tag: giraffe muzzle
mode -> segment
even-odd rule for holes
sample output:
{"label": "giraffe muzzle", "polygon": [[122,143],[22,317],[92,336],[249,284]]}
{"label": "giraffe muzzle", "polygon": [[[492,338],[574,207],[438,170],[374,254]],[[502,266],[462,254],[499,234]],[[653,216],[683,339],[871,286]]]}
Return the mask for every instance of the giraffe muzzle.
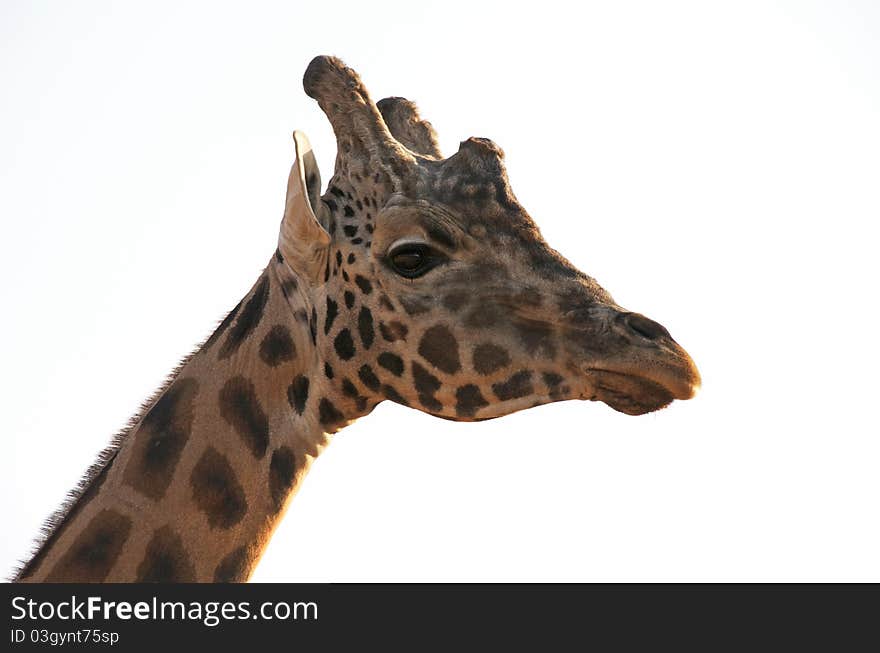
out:
{"label": "giraffe muzzle", "polygon": [[[695,396],[701,385],[701,376],[694,362],[685,349],[674,340],[665,327],[641,314],[615,310],[604,338],[611,339],[618,344],[613,355],[604,356],[583,366],[591,391],[585,398],[602,401],[617,411],[632,415],[639,415],[662,409],[676,400],[688,400]],[[626,343],[622,348],[618,343]]]}

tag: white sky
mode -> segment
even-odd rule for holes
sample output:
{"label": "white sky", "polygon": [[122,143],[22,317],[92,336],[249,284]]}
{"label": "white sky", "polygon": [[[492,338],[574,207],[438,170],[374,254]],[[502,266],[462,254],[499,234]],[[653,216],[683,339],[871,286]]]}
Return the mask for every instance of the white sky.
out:
{"label": "white sky", "polygon": [[817,581],[880,580],[880,429],[877,424],[877,236],[880,201],[880,4],[869,2],[589,3],[370,2],[188,3],[6,2],[0,5],[0,237],[2,446],[0,567],[5,571],[27,553],[39,526],[108,440],[173,367],[245,293],[275,248],[295,127],[310,135],[326,181],[330,176],[336,147],[327,120],[301,87],[302,72],[314,54],[336,54],[361,73],[374,99],[397,94],[415,100],[437,129],[447,156],[469,135],[490,137],[505,149],[512,187],[550,242],[627,306],[663,323],[699,364],[705,387],[696,400],[636,419],[597,403],[562,402],[478,425],[454,424],[388,403],[340,434],[316,463],[257,571],[254,580],[329,581]]}

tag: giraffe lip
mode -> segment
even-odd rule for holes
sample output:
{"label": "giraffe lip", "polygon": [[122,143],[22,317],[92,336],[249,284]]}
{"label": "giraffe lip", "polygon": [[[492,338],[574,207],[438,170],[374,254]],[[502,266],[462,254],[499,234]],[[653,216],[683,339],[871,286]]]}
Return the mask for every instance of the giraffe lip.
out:
{"label": "giraffe lip", "polygon": [[594,392],[592,399],[601,401],[617,411],[630,415],[640,415],[665,408],[675,399],[686,399],[693,396],[694,389],[690,387],[686,392],[683,387],[671,388],[657,381],[639,375],[596,368],[586,370],[592,379]]}

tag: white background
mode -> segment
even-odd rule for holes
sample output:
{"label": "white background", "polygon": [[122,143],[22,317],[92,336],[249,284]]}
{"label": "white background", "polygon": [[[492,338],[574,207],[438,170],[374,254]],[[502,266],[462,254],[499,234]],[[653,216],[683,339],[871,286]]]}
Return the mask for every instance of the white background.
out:
{"label": "white background", "polygon": [[336,54],[361,73],[374,98],[400,94],[417,101],[448,155],[469,135],[490,137],[505,149],[512,186],[549,241],[629,308],[661,321],[695,358],[705,386],[697,399],[639,419],[618,414],[602,404],[566,402],[475,425],[453,424],[387,402],[340,434],[315,465],[256,572],[255,580],[328,581],[841,581],[880,580],[880,446],[877,422],[877,221],[880,216],[880,5],[871,2],[583,3],[373,2],[186,3],[6,2],[0,5],[0,296],[2,569],[26,555],[41,524],[103,446],[173,367],[246,292],[274,250],[292,152],[291,130],[303,129],[313,141],[325,180],[331,175],[336,145],[325,117],[301,89],[301,75],[314,54]]}

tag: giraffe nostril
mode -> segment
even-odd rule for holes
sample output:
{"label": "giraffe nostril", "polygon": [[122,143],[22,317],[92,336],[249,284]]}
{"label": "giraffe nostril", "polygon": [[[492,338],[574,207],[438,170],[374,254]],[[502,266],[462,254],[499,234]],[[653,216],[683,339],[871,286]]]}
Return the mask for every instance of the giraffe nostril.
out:
{"label": "giraffe nostril", "polygon": [[624,321],[631,331],[633,331],[642,337],[651,340],[656,340],[664,337],[672,339],[669,332],[660,324],[638,313],[630,313],[625,316]]}

